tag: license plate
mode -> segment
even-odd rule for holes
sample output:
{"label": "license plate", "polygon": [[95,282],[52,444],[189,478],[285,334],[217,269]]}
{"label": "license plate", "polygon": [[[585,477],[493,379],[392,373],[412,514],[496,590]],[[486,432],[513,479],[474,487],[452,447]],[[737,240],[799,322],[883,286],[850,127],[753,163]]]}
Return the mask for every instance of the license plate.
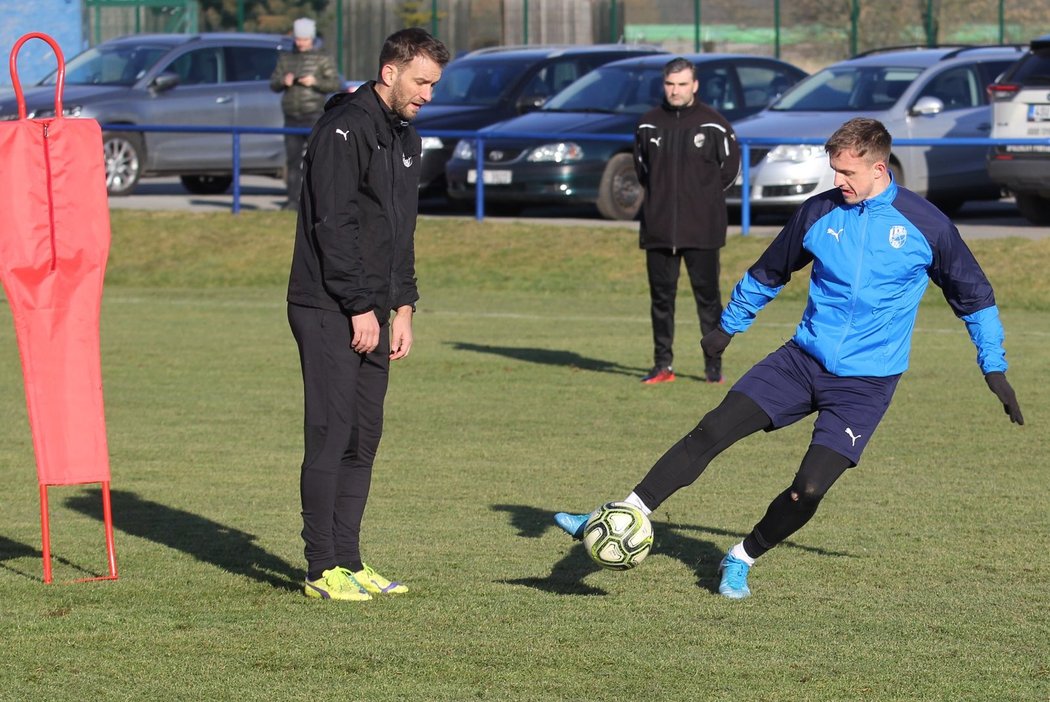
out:
{"label": "license plate", "polygon": [[[490,169],[483,170],[483,182],[487,185],[507,185],[512,183],[512,171],[508,170]],[[477,171],[473,169],[468,170],[467,179],[468,183],[473,184],[477,183]]]}
{"label": "license plate", "polygon": [[1029,106],[1028,117],[1028,121],[1050,121],[1050,104],[1033,104]]}

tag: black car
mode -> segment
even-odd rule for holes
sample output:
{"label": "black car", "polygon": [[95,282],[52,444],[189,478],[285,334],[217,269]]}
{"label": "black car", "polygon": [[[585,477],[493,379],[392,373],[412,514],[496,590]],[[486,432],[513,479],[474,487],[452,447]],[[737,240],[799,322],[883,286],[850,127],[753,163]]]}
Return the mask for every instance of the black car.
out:
{"label": "black car", "polygon": [[[664,100],[662,67],[672,58],[667,54],[620,60],[595,69],[549,100],[542,108],[490,127],[491,131],[551,135],[550,139],[493,137],[484,141],[485,203],[499,203],[505,207],[525,204],[594,203],[607,219],[634,219],[641,205],[642,190],[634,173],[631,136],[641,115]],[[685,55],[698,67],[699,98],[733,121],[754,114],[807,74],[793,65],[772,58],[724,54]],[[471,201],[475,196],[476,168],[473,138],[460,140],[445,170],[450,199]],[[572,139],[572,135],[600,137]]]}
{"label": "black car", "polygon": [[412,123],[423,136],[422,172],[420,187],[423,191],[441,193],[445,190],[444,174],[445,164],[451,156],[456,140],[428,134],[428,130],[473,131],[535,109],[563,88],[595,68],[615,60],[661,52],[659,48],[618,44],[578,46],[497,47],[477,50],[455,60],[446,67],[430,101]]}

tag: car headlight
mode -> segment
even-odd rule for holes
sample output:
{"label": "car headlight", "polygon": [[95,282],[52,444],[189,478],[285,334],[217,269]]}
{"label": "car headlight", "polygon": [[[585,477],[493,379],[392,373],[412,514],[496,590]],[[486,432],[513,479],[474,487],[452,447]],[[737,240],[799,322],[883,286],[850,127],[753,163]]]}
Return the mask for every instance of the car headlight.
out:
{"label": "car headlight", "polygon": [[440,149],[444,147],[442,140],[438,137],[430,136],[422,137],[422,151]]}
{"label": "car headlight", "polygon": [[457,143],[453,153],[453,158],[460,160],[466,160],[470,161],[474,160],[474,141],[469,139],[462,139]]}
{"label": "car headlight", "polygon": [[[27,117],[31,119],[35,119],[50,118],[55,116],[54,107],[50,107],[28,112]],[[63,106],[62,115],[65,117],[79,117],[82,112],[82,106],[79,105]]]}
{"label": "car headlight", "polygon": [[554,162],[558,163],[581,160],[584,155],[582,147],[575,143],[571,142],[558,142],[560,143],[547,144],[537,147],[530,151],[526,159],[528,162]]}
{"label": "car headlight", "polygon": [[827,155],[822,145],[778,145],[766,155],[765,160],[769,162],[773,162],[784,161],[798,163],[820,158],[826,158]]}

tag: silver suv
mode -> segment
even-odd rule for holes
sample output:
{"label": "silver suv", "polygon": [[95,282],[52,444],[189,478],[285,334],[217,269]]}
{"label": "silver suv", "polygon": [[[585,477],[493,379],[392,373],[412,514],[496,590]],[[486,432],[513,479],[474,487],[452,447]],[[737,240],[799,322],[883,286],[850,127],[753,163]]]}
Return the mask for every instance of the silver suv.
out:
{"label": "silver suv", "polygon": [[[875,118],[884,123],[894,138],[935,139],[949,137],[989,137],[992,118],[985,87],[1020,56],[1020,47],[897,48],[873,51],[832,65],[800,82],[765,111],[735,124],[738,136],[784,139],[780,145],[751,148],[751,208],[756,209],[792,209],[812,195],[833,188],[833,173],[822,145],[793,144],[792,137],[826,139],[847,119],[857,116]],[[1002,189],[988,178],[986,164],[987,147],[973,146],[894,147],[890,166],[898,182],[934,202],[949,215],[970,199],[999,199]],[[728,200],[740,204],[739,190]]]}
{"label": "silver suv", "polygon": [[[1030,51],[987,88],[993,107],[992,138],[1050,139],[1050,34],[1031,41]],[[995,146],[988,164],[988,171],[992,179],[1014,193],[1020,213],[1034,224],[1050,225],[1050,145],[1017,145]]]}
{"label": "silver suv", "polygon": [[[134,35],[104,42],[67,61],[62,110],[68,116],[91,118],[102,124],[242,126],[283,127],[279,96],[269,89],[269,78],[275,66],[278,50],[292,50],[291,38],[274,35],[217,33],[193,35],[177,34]],[[107,130],[103,134],[108,192],[112,195],[129,195],[141,177],[156,175],[179,175],[184,186],[192,193],[223,193],[231,183],[232,163],[231,135],[223,133],[148,132]],[[242,134],[240,141],[241,172],[282,176],[285,157],[282,135]],[[28,117],[46,117],[54,114],[54,73],[35,87],[24,91]],[[0,98],[0,120],[17,119],[17,106],[13,94]]]}

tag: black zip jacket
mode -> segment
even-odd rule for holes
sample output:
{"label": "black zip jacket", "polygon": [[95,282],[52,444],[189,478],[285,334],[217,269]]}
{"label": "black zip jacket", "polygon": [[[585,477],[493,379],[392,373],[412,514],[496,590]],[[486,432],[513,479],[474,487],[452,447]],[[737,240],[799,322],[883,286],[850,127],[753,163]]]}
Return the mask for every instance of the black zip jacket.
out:
{"label": "black zip jacket", "polygon": [[385,108],[375,91],[371,81],[351,94],[339,94],[330,99],[322,116],[312,130],[304,164],[304,186],[296,232],[287,299],[292,304],[343,312],[352,315],[374,310],[381,323],[387,320],[390,311],[404,305],[414,305],[418,298],[414,267],[414,234],[418,204],[421,140],[415,129]]}
{"label": "black zip jacket", "polygon": [[640,248],[693,249],[716,249],[725,246],[727,219],[724,191],[735,181],[740,169],[740,152],[736,137],[728,121],[713,108],[697,100],[690,106],[678,110],[665,103],[642,116],[636,129],[634,151],[636,172],[645,191],[640,230]]}

